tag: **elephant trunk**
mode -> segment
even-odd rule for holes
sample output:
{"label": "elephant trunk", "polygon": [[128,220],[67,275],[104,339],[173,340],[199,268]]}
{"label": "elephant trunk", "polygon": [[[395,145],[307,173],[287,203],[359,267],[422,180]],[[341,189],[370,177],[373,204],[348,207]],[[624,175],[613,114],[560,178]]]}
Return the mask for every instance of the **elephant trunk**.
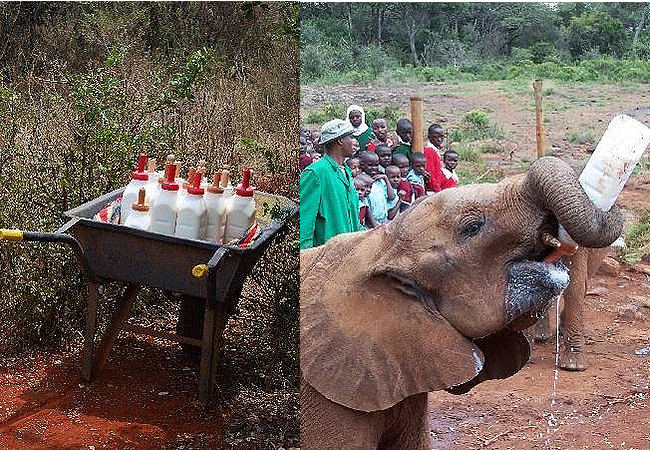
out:
{"label": "elephant trunk", "polygon": [[602,211],[593,204],[579,183],[577,176],[568,164],[555,157],[543,157],[533,163],[524,183],[524,190],[528,190],[532,202],[542,201],[545,208],[553,214],[575,242],[583,247],[596,248],[606,247],[612,243],[620,236],[623,226],[623,219],[619,209],[615,205],[607,212]]}

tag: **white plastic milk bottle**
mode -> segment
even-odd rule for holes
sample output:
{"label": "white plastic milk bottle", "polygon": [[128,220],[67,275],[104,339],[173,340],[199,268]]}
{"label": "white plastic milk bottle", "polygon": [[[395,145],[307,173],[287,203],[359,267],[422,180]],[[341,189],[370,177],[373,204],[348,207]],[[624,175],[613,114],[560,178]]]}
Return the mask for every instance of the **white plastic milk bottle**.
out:
{"label": "white plastic milk bottle", "polygon": [[175,228],[178,203],[177,199],[178,195],[179,186],[174,180],[176,169],[176,164],[168,163],[165,167],[165,179],[161,185],[161,190],[156,200],[154,207],[151,208],[151,220],[150,231],[164,234],[173,235]]}
{"label": "white plastic milk bottle", "polygon": [[147,172],[149,176],[149,183],[147,188],[147,192],[149,197],[147,201],[150,208],[155,202],[155,200],[160,190],[160,186],[159,181],[160,176],[156,169],[156,165],[157,161],[156,158],[149,158]]}
{"label": "white plastic milk bottle", "polygon": [[[579,182],[592,202],[603,211],[609,211],[631,174],[634,168],[650,142],[650,129],[640,122],[627,115],[619,115],[613,118],[592,155],[588,161],[579,178]],[[564,228],[560,227],[558,237],[563,242],[575,245]]]}
{"label": "white plastic milk bottle", "polygon": [[200,187],[202,175],[196,171],[192,176],[192,185],[187,187],[187,192],[180,205],[177,214],[175,236],[196,240],[204,238],[207,220],[207,216],[206,207],[204,199],[204,189]]}
{"label": "white plastic milk bottle", "polygon": [[132,210],[124,224],[124,226],[148,231],[151,223],[150,208],[146,201],[146,188],[143,187],[139,189],[137,202],[132,204]]}
{"label": "white plastic milk bottle", "polygon": [[256,207],[254,197],[254,191],[250,184],[250,177],[251,173],[250,169],[243,170],[243,178],[242,183],[237,189],[233,197],[229,208],[224,240],[225,243],[230,243],[234,240],[241,238],[249,228],[253,225],[256,215]]}
{"label": "white plastic milk bottle", "polygon": [[228,202],[229,198],[224,195],[224,188],[220,185],[221,175],[220,171],[214,174],[213,183],[207,187],[204,199],[205,199],[207,214],[206,239],[212,242],[222,243],[226,225]]}
{"label": "white plastic milk bottle", "polygon": [[120,224],[124,224],[132,210],[131,206],[137,199],[140,188],[144,187],[148,189],[149,174],[145,171],[145,166],[147,162],[147,158],[145,154],[140,154],[138,160],[138,170],[131,173],[131,180],[126,186],[122,196],[122,202]]}

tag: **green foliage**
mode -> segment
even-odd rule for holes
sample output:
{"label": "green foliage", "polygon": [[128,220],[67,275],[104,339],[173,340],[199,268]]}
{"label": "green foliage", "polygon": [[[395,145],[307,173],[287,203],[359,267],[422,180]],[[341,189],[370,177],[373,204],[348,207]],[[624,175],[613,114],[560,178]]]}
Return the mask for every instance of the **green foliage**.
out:
{"label": "green foliage", "polygon": [[329,103],[324,105],[321,111],[310,111],[304,119],[304,124],[317,124],[321,125],[335,118],[343,119],[347,110],[347,106],[343,104],[335,104]]}
{"label": "green foliage", "polygon": [[624,45],[625,34],[623,24],[621,20],[613,17],[603,11],[586,11],[581,15],[572,19],[569,29],[569,51],[574,59],[578,59],[584,54],[595,49],[602,54],[614,56],[621,56]]}
{"label": "green foliage", "polygon": [[569,130],[566,135],[566,139],[573,144],[593,144],[597,141],[592,130]]}
{"label": "green foliage", "polygon": [[[508,3],[414,4],[402,3],[368,4],[360,3],[344,4],[302,3],[301,8],[301,81],[305,83],[319,81],[329,84],[353,83],[357,84],[380,83],[448,82],[518,78],[542,78],[577,82],[596,81],[620,81],[649,82],[648,57],[650,53],[650,35],[647,24],[635,34],[641,15],[646,13],[644,4],[584,4]],[[618,67],[594,67],[610,57],[619,62]],[[418,64],[413,59],[411,46],[415,47]]]}
{"label": "green foliage", "polygon": [[650,254],[650,210],[645,210],[640,212],[638,219],[635,224],[631,227],[625,235],[625,240],[627,248],[621,251],[621,259],[629,263],[634,263],[640,261],[642,256]]}
{"label": "green foliage", "polygon": [[503,137],[503,131],[496,125],[491,125],[489,116],[486,112],[478,110],[472,110],[464,115],[458,127],[450,130],[448,134],[451,140],[455,142],[464,142],[485,139],[499,139]]}
{"label": "green foliage", "polygon": [[403,115],[398,106],[384,105],[379,108],[372,106],[365,107],[366,122],[369,127],[371,127],[374,120],[378,118],[382,118],[386,120],[387,126],[389,130],[394,130],[396,126],[396,123]]}
{"label": "green foliage", "polygon": [[197,84],[205,80],[211,70],[211,63],[215,61],[214,51],[206,49],[205,47],[190,54],[182,70],[173,74],[169,83],[170,87],[169,92],[164,92],[160,103],[167,106],[172,106],[182,99],[190,102],[194,100],[194,89]]}

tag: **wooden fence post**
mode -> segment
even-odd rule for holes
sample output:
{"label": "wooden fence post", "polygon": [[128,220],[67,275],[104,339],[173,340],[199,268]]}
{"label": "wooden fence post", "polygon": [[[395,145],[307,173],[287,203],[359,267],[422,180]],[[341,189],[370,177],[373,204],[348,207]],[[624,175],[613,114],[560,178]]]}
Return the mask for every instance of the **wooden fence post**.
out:
{"label": "wooden fence post", "polygon": [[533,87],[535,96],[536,112],[536,132],[537,154],[538,159],[545,156],[544,127],[542,103],[543,99],[542,87],[543,79],[538,79],[533,82]]}
{"label": "wooden fence post", "polygon": [[423,130],[422,107],[423,102],[421,97],[410,97],[411,107],[412,137],[412,142],[411,151],[414,153],[423,153]]}

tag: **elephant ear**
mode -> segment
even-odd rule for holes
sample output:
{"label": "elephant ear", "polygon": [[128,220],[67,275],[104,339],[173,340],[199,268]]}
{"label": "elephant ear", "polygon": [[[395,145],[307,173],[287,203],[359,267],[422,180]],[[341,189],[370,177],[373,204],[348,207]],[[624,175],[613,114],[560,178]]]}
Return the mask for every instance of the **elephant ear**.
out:
{"label": "elephant ear", "polygon": [[396,289],[388,277],[373,277],[357,284],[349,274],[355,271],[343,262],[345,251],[337,251],[337,257],[329,257],[325,248],[317,248],[309,256],[301,257],[301,372],[306,381],[328,399],[350,408],[367,412],[387,409],[407,397],[418,393],[438,390],[468,382],[480,372],[484,364],[483,354],[479,347],[459,333],[439,314],[425,307],[423,302]]}
{"label": "elephant ear", "polygon": [[474,342],[483,352],[485,359],[485,363],[482,369],[477,376],[465,383],[445,389],[452,394],[462,394],[467,392],[481,382],[492,379],[503,379],[511,376],[517,372],[525,365],[529,358],[530,354],[530,347],[527,338],[519,331],[514,331],[507,328],[487,337],[475,340]]}

